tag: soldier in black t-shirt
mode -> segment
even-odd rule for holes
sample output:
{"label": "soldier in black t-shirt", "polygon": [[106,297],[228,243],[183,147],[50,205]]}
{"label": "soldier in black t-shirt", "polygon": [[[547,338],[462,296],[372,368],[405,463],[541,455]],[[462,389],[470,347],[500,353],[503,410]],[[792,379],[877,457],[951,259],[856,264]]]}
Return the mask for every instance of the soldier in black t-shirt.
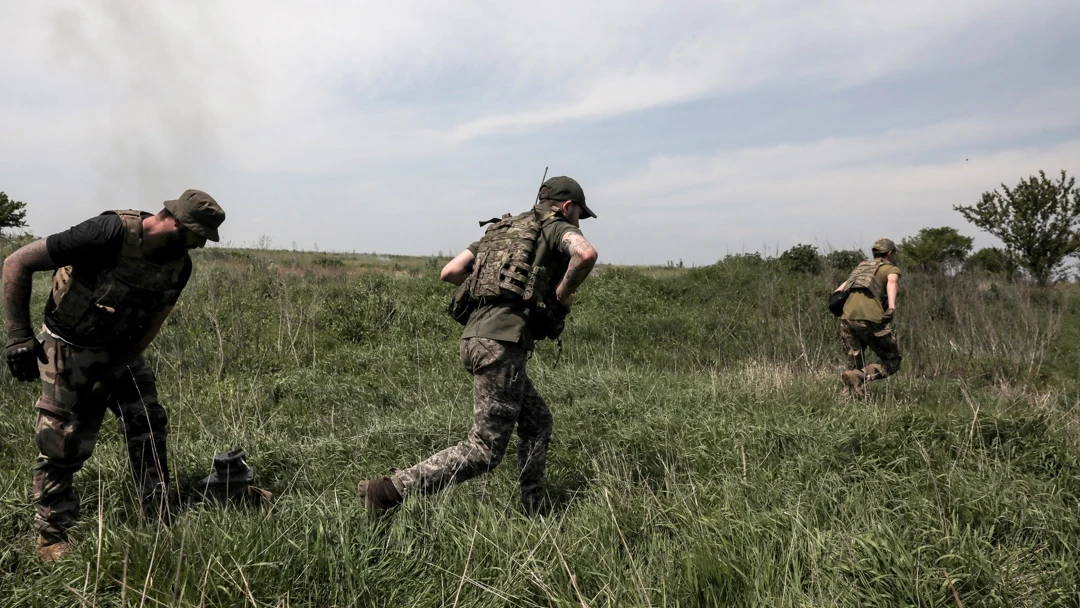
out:
{"label": "soldier in black t-shirt", "polygon": [[[193,270],[188,251],[219,239],[218,228],[226,216],[214,199],[202,191],[188,190],[155,215],[138,211],[110,211],[19,249],[3,262],[4,321],[9,336],[3,353],[13,376],[22,381],[43,380],[35,431],[39,453],[33,475],[33,496],[37,509],[38,553],[44,560],[58,559],[71,550],[66,532],[78,518],[79,501],[71,479],[93,452],[105,410],[112,409],[126,441],[135,480],[147,510],[159,514],[167,504],[168,468],[166,452],[167,416],[157,397],[154,375],[142,355],[175,305]],[[31,329],[29,307],[33,272],[55,270],[40,336]]]}

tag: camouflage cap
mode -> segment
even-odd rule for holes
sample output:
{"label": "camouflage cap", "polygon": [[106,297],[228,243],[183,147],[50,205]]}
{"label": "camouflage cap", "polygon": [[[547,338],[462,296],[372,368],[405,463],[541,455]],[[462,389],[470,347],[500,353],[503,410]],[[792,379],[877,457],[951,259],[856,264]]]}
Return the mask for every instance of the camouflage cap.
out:
{"label": "camouflage cap", "polygon": [[584,213],[583,217],[588,218],[596,218],[597,216],[586,204],[583,189],[577,181],[567,176],[556,176],[545,181],[541,187],[540,198],[549,200],[560,201],[565,201],[569,200],[578,204],[582,207]]}
{"label": "camouflage cap", "polygon": [[209,240],[215,242],[219,241],[218,227],[225,221],[225,213],[212,196],[200,190],[190,189],[183,192],[178,199],[164,202],[164,207],[186,227],[196,234]]}
{"label": "camouflage cap", "polygon": [[895,242],[890,239],[882,238],[875,241],[872,247],[872,251],[875,255],[887,253],[898,250]]}

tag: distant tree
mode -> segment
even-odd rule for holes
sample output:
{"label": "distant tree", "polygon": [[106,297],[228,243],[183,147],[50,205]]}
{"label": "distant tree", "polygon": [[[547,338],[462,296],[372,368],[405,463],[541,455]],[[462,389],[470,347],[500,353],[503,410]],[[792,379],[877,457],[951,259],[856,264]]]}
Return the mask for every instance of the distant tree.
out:
{"label": "distant tree", "polygon": [[794,272],[809,274],[817,274],[821,272],[823,266],[821,258],[816,248],[811,245],[799,244],[782,253],[779,258],[781,265]]}
{"label": "distant tree", "polygon": [[995,247],[987,247],[979,250],[967,258],[964,263],[964,271],[969,273],[994,274],[1011,276],[1018,272],[1019,266],[1014,258],[1008,251]]}
{"label": "distant tree", "polygon": [[915,236],[902,239],[898,248],[904,267],[920,269],[931,272],[954,272],[960,269],[972,247],[973,238],[961,235],[956,229],[950,227],[924,228]]}
{"label": "distant tree", "polygon": [[4,192],[0,192],[0,235],[5,229],[14,228],[25,227],[26,204],[20,201],[10,199]]}
{"label": "distant tree", "polygon": [[824,257],[824,262],[829,266],[838,269],[847,271],[852,269],[860,263],[868,259],[866,253],[860,250],[837,250],[828,253]]}
{"label": "distant tree", "polygon": [[967,220],[1000,239],[1021,265],[1039,283],[1045,285],[1062,267],[1066,258],[1075,255],[1080,247],[1080,191],[1075,186],[1075,178],[1067,178],[1064,169],[1058,182],[1048,179],[1042,170],[1039,176],[1021,180],[1013,190],[1001,183],[1002,191],[984,192],[979,202],[973,206],[954,206]]}

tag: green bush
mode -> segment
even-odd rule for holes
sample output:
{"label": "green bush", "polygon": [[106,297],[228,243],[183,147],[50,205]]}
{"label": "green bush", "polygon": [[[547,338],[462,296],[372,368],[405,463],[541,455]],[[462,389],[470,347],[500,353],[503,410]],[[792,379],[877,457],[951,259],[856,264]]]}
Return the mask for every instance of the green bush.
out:
{"label": "green bush", "polygon": [[834,269],[849,272],[860,263],[868,259],[866,253],[860,250],[836,250],[830,252],[823,257],[826,265]]}
{"label": "green bush", "polygon": [[973,238],[960,235],[956,229],[948,227],[922,228],[916,236],[903,239],[898,248],[904,267],[929,272],[941,272],[954,273],[962,268],[965,260],[972,247]]}
{"label": "green bush", "polygon": [[345,263],[342,259],[328,256],[320,256],[311,261],[316,266],[323,268],[341,268],[345,267]]}
{"label": "green bush", "polygon": [[782,253],[779,259],[781,265],[791,272],[815,275],[820,273],[823,269],[823,263],[820,255],[815,247],[811,245],[799,244]]}
{"label": "green bush", "polygon": [[1002,249],[994,247],[989,247],[978,250],[964,261],[964,272],[977,274],[1013,276],[1019,272],[1019,265],[1013,256],[1008,252]]}

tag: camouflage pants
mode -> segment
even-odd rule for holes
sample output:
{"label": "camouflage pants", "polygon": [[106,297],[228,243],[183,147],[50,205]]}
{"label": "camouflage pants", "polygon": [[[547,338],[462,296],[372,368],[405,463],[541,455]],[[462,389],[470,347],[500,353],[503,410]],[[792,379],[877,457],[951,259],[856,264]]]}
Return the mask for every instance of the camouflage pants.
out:
{"label": "camouflage pants", "polygon": [[[891,323],[875,323],[857,320],[841,320],[840,331],[842,340],[848,355],[847,370],[863,370],[867,381],[884,378],[899,371],[902,359],[897,341],[891,327]],[[866,365],[864,359],[864,351],[868,346],[879,358],[882,362]]]}
{"label": "camouflage pants", "polygon": [[525,373],[529,351],[516,344],[478,337],[463,339],[460,347],[461,361],[474,377],[474,420],[472,429],[465,440],[434,455],[413,467],[395,472],[392,479],[403,496],[416,489],[426,493],[436,492],[448,485],[463,481],[494,469],[502,460],[515,426],[518,434],[518,465],[522,505],[531,512],[542,499],[547,447],[552,433],[552,418],[548,407]]}
{"label": "camouflage pants", "polygon": [[145,507],[157,506],[165,498],[168,482],[168,468],[166,454],[167,416],[157,397],[154,374],[141,355],[117,378],[111,378],[108,371],[113,365],[109,352],[80,348],[55,339],[46,332],[41,337],[49,362],[39,365],[42,383],[42,394],[37,403],[38,413],[35,430],[39,452],[33,472],[33,497],[37,510],[35,521],[39,534],[64,539],[67,530],[75,523],[79,513],[79,500],[71,479],[93,452],[106,408],[116,415],[118,427],[126,442],[131,470]]}

